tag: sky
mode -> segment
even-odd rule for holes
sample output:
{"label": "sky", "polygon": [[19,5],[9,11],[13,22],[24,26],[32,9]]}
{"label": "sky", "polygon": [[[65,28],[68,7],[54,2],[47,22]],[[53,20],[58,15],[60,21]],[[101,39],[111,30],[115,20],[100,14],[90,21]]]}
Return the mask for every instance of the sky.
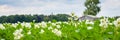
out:
{"label": "sky", "polygon": [[[51,13],[56,14],[70,14],[72,12],[76,13],[74,14],[78,16],[79,16],[79,17],[83,15],[84,10],[86,9],[84,5],[85,0],[0,0],[0,16],[7,15],[5,16],[10,15],[14,15],[19,14],[17,15],[29,14],[34,15],[35,14],[39,14],[50,15]],[[98,5],[101,7],[101,11],[99,12],[97,16],[99,17],[102,16],[107,16],[111,17],[116,16],[120,16],[120,0],[100,0],[101,3]]]}

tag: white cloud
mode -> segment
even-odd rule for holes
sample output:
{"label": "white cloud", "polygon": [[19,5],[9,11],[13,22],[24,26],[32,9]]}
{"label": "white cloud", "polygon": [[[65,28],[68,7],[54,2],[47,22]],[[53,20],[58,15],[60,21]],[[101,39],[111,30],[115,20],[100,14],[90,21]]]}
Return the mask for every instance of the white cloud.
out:
{"label": "white cloud", "polygon": [[106,0],[102,3],[101,4],[101,12],[96,16],[112,16],[110,17],[116,16],[120,16],[120,0]]}
{"label": "white cloud", "polygon": [[[55,14],[59,13],[63,13],[70,14],[71,12],[75,12],[77,14],[75,15],[81,16],[85,8],[84,5],[84,1],[86,0],[70,0],[72,1],[66,0],[42,0],[44,1],[38,0],[21,0],[18,2],[12,3],[17,5],[13,6],[12,4],[10,5],[11,4],[6,4],[0,5],[0,15],[8,15],[23,14],[43,14],[48,15],[52,13],[53,12]],[[120,5],[120,0],[104,0],[104,2],[101,1],[101,5],[100,3],[101,7],[101,10],[99,14],[96,16],[120,16],[120,7],[119,9]]]}
{"label": "white cloud", "polygon": [[[81,14],[84,9],[84,5],[83,7],[82,4],[74,4],[70,5],[70,4],[59,3],[55,2],[51,3],[52,2],[47,3],[41,2],[43,3],[37,3],[37,2],[34,4],[44,4],[44,6],[32,6],[22,7],[18,7],[6,5],[2,5],[0,6],[1,8],[0,9],[4,9],[2,10],[0,10],[0,15],[9,15],[22,14],[43,14],[48,15],[52,13],[53,12],[55,14],[59,13],[63,13],[70,14],[70,12],[74,11],[76,14],[80,14],[78,16]],[[28,4],[31,5],[33,4]],[[6,11],[3,10],[8,10]]]}
{"label": "white cloud", "polygon": [[7,5],[1,5],[0,8],[0,12],[9,12],[14,11],[12,7],[8,7]]}

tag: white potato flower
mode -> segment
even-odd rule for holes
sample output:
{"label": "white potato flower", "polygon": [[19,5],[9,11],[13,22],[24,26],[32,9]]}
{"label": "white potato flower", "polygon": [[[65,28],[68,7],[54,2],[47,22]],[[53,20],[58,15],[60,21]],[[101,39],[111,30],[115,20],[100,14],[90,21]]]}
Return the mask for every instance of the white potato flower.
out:
{"label": "white potato flower", "polygon": [[69,15],[72,17],[76,16],[75,15],[75,13],[73,12]]}
{"label": "white potato flower", "polygon": [[61,24],[63,22],[56,22],[56,24]]}
{"label": "white potato flower", "polygon": [[68,17],[68,20],[72,20],[72,18],[70,17]]}
{"label": "white potato flower", "polygon": [[113,32],[108,32],[108,34],[113,34]]}
{"label": "white potato flower", "polygon": [[40,28],[39,24],[35,24],[35,28]]}
{"label": "white potato flower", "polygon": [[30,28],[31,28],[31,24],[30,23],[26,23],[25,26],[25,27]]}
{"label": "white potato flower", "polygon": [[120,18],[118,18],[117,21],[120,21]]}
{"label": "white potato flower", "polygon": [[120,18],[119,18],[115,21],[114,22],[115,27],[120,27]]}
{"label": "white potato flower", "polygon": [[90,30],[94,28],[90,26],[86,28],[88,29],[86,30]]}
{"label": "white potato flower", "polygon": [[6,40],[4,39],[0,39],[1,40]]}
{"label": "white potato flower", "polygon": [[78,20],[79,19],[78,16],[74,15],[76,16],[71,17],[73,21],[74,20]]}
{"label": "white potato flower", "polygon": [[54,29],[51,27],[52,26],[48,27],[48,30]]}
{"label": "white potato flower", "polygon": [[51,31],[57,35],[57,36],[61,36],[62,32],[60,30],[56,29],[55,29]]}
{"label": "white potato flower", "polygon": [[42,28],[46,28],[47,27],[47,23],[43,22],[41,22],[41,26]]}
{"label": "white potato flower", "polygon": [[109,25],[113,25],[113,23],[109,23]]}
{"label": "white potato flower", "polygon": [[0,25],[0,29],[4,30],[5,28],[1,23]]}
{"label": "white potato flower", "polygon": [[52,23],[52,26],[56,26],[56,23]]}
{"label": "white potato flower", "polygon": [[51,23],[51,21],[48,21],[48,23]]}
{"label": "white potato flower", "polygon": [[108,23],[102,23],[98,25],[102,27],[104,28],[107,28],[108,27]]}
{"label": "white potato flower", "polygon": [[64,22],[62,23],[69,24],[68,22]]}
{"label": "white potato flower", "polygon": [[109,22],[108,18],[103,18],[105,19],[101,19],[100,22],[103,23],[109,23]]}
{"label": "white potato flower", "polygon": [[15,24],[12,24],[12,27],[16,28],[18,24],[17,23],[13,23]]}
{"label": "white potato flower", "polygon": [[107,28],[109,23],[108,18],[103,18],[105,19],[101,19],[100,22],[99,26],[104,27],[102,28]]}
{"label": "white potato flower", "polygon": [[30,35],[31,33],[31,31],[28,31],[27,34]]}
{"label": "white potato flower", "polygon": [[23,34],[20,33],[24,30],[20,29],[19,29],[17,30],[13,33],[14,37],[15,40],[19,40],[22,36],[23,38]]}
{"label": "white potato flower", "polygon": [[74,26],[77,27],[77,24],[75,22]]}
{"label": "white potato flower", "polygon": [[56,26],[59,30],[61,27],[60,25],[56,25]]}
{"label": "white potato flower", "polygon": [[31,28],[31,24],[30,23],[26,23],[24,22],[20,24],[23,26],[21,27]]}
{"label": "white potato flower", "polygon": [[114,23],[115,27],[119,27],[120,26],[119,22],[120,24],[120,22],[116,21],[114,21]]}
{"label": "white potato flower", "polygon": [[17,23],[21,24],[19,23],[22,23],[18,21]]}
{"label": "white potato flower", "polygon": [[45,32],[42,28],[40,32],[42,34]]}

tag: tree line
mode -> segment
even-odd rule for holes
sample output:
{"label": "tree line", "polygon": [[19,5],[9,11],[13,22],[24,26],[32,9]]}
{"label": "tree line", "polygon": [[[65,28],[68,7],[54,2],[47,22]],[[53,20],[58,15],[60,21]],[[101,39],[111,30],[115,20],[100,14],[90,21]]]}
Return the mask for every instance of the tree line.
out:
{"label": "tree line", "polygon": [[11,23],[24,22],[33,22],[31,21],[35,20],[35,22],[48,21],[68,21],[68,17],[71,17],[69,15],[65,14],[58,14],[56,15],[15,15],[3,16],[0,17],[0,23]]}

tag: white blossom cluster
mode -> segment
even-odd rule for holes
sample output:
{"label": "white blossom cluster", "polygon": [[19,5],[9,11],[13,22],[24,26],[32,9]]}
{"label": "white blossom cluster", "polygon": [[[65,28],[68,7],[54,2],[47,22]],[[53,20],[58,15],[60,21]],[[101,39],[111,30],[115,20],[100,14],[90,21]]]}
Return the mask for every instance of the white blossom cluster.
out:
{"label": "white blossom cluster", "polygon": [[61,31],[57,29],[53,29],[52,32],[56,34],[57,36],[61,36],[62,32]]}
{"label": "white blossom cluster", "polygon": [[120,18],[118,18],[118,19],[114,21],[115,28],[116,27],[120,27]]}
{"label": "white blossom cluster", "polygon": [[109,23],[109,22],[108,18],[103,18],[105,19],[101,19],[100,22],[100,26],[104,28],[107,28]]}
{"label": "white blossom cluster", "polygon": [[[88,31],[93,30],[94,28],[93,26],[95,23],[94,21],[89,21],[89,20],[84,21],[84,25],[82,25],[83,23],[82,22],[77,22],[75,23],[75,22],[51,22],[50,20],[49,22],[41,22],[41,23],[35,23],[32,25],[32,23],[26,23],[26,22],[23,22],[23,23],[13,23],[13,24],[9,24],[10,25],[10,28],[12,26],[13,27],[16,28],[15,31],[13,32],[14,38],[15,40],[20,40],[21,38],[25,36],[26,33],[27,35],[32,35],[33,34],[33,30],[37,31],[38,30],[38,33],[41,34],[41,35],[48,32],[47,31],[49,31],[55,34],[54,35],[56,35],[60,37],[65,33],[62,30],[64,27],[68,27],[69,25],[70,27],[75,27],[75,28],[73,28],[74,30],[72,30],[73,32],[80,33],[82,30],[81,30],[82,28],[79,27],[84,27],[85,26],[85,29],[87,29]],[[102,28],[108,28],[109,27],[109,25],[112,25],[116,27],[120,27],[120,18],[119,18],[113,22],[110,22],[108,18],[100,19],[100,21],[99,21],[100,23],[97,26],[103,27]],[[7,28],[3,24],[0,24],[0,30],[3,30]],[[110,31],[110,32],[107,32],[108,34],[113,34],[113,32]],[[20,24],[21,28],[17,28],[17,27],[19,27]],[[26,32],[25,34],[22,33],[24,31]],[[26,28],[27,31],[24,30]],[[64,24],[63,26],[62,24]],[[88,25],[90,25],[88,26]],[[46,31],[46,30],[48,30]],[[7,26],[8,27],[8,26]],[[71,29],[72,29],[72,28]],[[84,29],[84,28],[83,28]],[[37,29],[37,30],[36,30]]]}
{"label": "white blossom cluster", "polygon": [[18,40],[23,37],[22,31],[24,30],[22,29],[17,29],[19,30],[15,30],[14,34],[13,32],[14,38],[16,40]]}
{"label": "white blossom cluster", "polygon": [[0,29],[4,30],[5,28],[1,23],[0,25]]}

